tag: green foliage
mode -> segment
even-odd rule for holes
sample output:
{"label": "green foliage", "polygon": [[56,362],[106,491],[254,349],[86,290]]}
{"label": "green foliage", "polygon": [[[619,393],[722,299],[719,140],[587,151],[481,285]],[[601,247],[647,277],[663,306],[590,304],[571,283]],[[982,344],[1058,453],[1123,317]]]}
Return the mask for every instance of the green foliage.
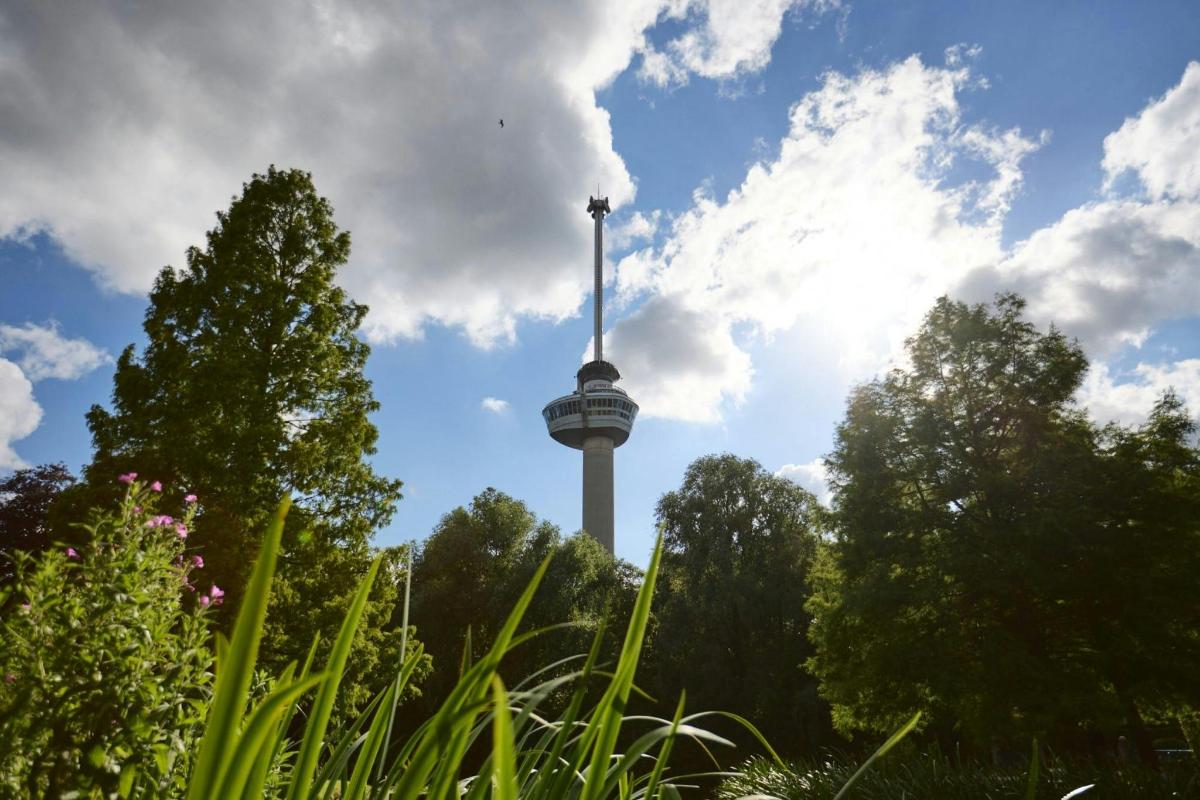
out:
{"label": "green foliage", "polygon": [[[343,677],[343,691],[338,693],[333,717],[341,723],[354,719],[375,693],[394,677],[396,665],[413,653],[418,645],[413,628],[407,632],[407,651],[402,655],[401,646],[406,634],[394,616],[400,605],[400,592],[407,579],[407,547],[385,549],[376,553],[363,546],[338,545],[311,538],[307,542],[296,541],[280,557],[280,568],[272,588],[272,614],[265,622],[262,665],[276,673],[317,640],[316,658],[323,663],[334,644],[334,637],[354,602],[357,588],[378,558],[378,578],[373,582]],[[401,702],[420,695],[418,688],[431,674],[431,658],[423,656]]]}
{"label": "green foliage", "polygon": [[[207,727],[188,789],[188,799],[281,797],[284,783],[289,800],[324,798],[414,800],[425,797],[449,797],[542,800],[678,797],[665,760],[677,738],[722,745],[726,742],[693,724],[702,715],[684,716],[682,701],[673,720],[625,717],[647,629],[661,552],[657,545],[632,610],[620,655],[607,677],[597,669],[603,634],[598,630],[582,668],[523,689],[507,690],[498,674],[502,662],[532,636],[517,632],[550,565],[549,557],[540,562],[509,614],[493,632],[493,643],[477,661],[469,662],[438,711],[395,748],[387,745],[391,698],[403,687],[420,659],[420,648],[401,665],[397,680],[381,693],[355,723],[337,731],[327,726],[340,671],[344,667],[374,576],[374,570],[360,584],[331,656],[318,675],[288,667],[268,694],[248,708],[247,703],[267,607],[268,587],[279,547],[285,506],[267,534],[230,643],[223,648]],[[312,689],[318,694],[295,759],[290,758],[285,740],[286,718],[301,695]],[[570,687],[570,699],[562,717],[545,717],[541,708],[561,687]],[[467,772],[467,753],[474,744],[487,749],[479,772]],[[592,682],[605,682],[600,699],[587,713],[582,712]],[[636,726],[644,731],[623,751],[616,749],[623,730]],[[278,787],[261,778],[277,769],[285,778]]]}
{"label": "green foliage", "polygon": [[[1190,798],[1200,793],[1200,775],[1187,763],[1168,764],[1162,771],[1143,767],[1054,759],[1041,768],[1034,795],[1026,795],[1030,767],[998,768],[972,761],[963,761],[933,752],[906,756],[897,754],[883,760],[861,779],[850,796],[864,800],[895,800],[899,798],[922,798],[930,800],[1009,800],[1028,796],[1037,800],[1059,800],[1070,792],[1092,784],[1093,788],[1076,797],[1110,800],[1143,800],[1147,798]],[[739,774],[725,781],[717,793],[718,800],[732,800],[750,795],[772,797],[781,800],[833,800],[857,767],[854,760],[839,754],[791,762],[784,767],[759,757],[739,768]]]}
{"label": "green foliage", "polygon": [[[366,458],[375,452],[377,431],[368,416],[379,408],[363,370],[370,348],[355,334],[367,311],[333,282],[350,253],[350,235],[336,226],[330,204],[316,193],[309,173],[271,168],[263,175],[254,175],[207,235],[206,246],[188,249],[186,269],[164,268],[157,277],[143,325],[147,342],[140,355],[131,344],[117,360],[111,411],[95,405],[87,415],[95,450],[83,484],[67,492],[54,513],[61,531],[87,509],[110,502],[112,476],[129,468],[200,495],[202,502],[191,541],[205,557],[204,579],[227,587],[230,602],[218,619],[227,626],[236,609],[268,510],[285,494],[297,498],[282,539],[280,605],[294,610],[287,627],[275,626],[263,643],[267,663],[277,666],[303,657],[318,631],[326,648],[336,633],[355,586],[374,560],[368,544],[371,533],[391,518],[401,483],[375,474]],[[346,708],[352,710],[388,680],[379,663],[395,657],[400,633],[386,628],[396,599],[395,581],[373,594],[367,613],[372,626],[359,642]]]}
{"label": "green foliage", "polygon": [[1185,602],[1187,576],[1200,572],[1198,462],[1186,413],[1168,396],[1141,430],[1096,429],[1071,402],[1087,365],[1082,351],[1053,329],[1044,334],[1022,319],[1023,300],[1003,295],[992,308],[940,300],[907,346],[910,365],[853,391],[829,463],[835,494],[837,539],[819,556],[810,608],[817,655],[809,661],[842,729],[890,730],[915,709],[931,710],[933,731],[981,743],[1067,736],[1080,727],[1132,733],[1147,761],[1154,757],[1142,718],[1145,708],[1190,705],[1200,685],[1188,677],[1200,659],[1196,606]]}
{"label": "green foliage", "polygon": [[15,551],[34,553],[47,549],[52,543],[47,522],[49,508],[63,490],[73,484],[75,479],[64,463],[55,463],[17,470],[0,482],[0,586],[9,582],[13,575]]}
{"label": "green foliage", "polygon": [[[567,623],[571,625],[528,642],[506,659],[503,673],[511,682],[521,679],[569,654],[585,651],[605,612],[622,618],[630,613],[639,575],[633,566],[613,560],[593,538],[581,535],[564,539],[554,525],[536,520],[523,503],[490,488],[474,498],[469,509],[459,508],[446,515],[418,552],[414,567],[412,618],[434,660],[435,672],[426,688],[430,703],[440,702],[454,683],[468,628],[474,659],[491,648],[509,610],[545,559],[553,556],[538,592],[526,614],[527,622],[537,628]],[[615,657],[620,643],[610,635],[603,651]]]}
{"label": "green foliage", "polygon": [[658,522],[665,538],[657,632],[650,658],[652,693],[661,698],[677,697],[684,688],[691,702],[701,707],[720,707],[752,719],[777,746],[794,753],[830,738],[827,706],[816,696],[816,682],[801,669],[812,648],[806,637],[808,621],[804,606],[809,594],[809,575],[821,529],[821,513],[814,497],[794,483],[766,472],[757,462],[728,455],[699,458],[689,466],[680,489],[664,494],[657,507]]}
{"label": "green foliage", "polygon": [[110,476],[131,467],[199,493],[205,502],[197,523],[197,542],[208,549],[209,572],[240,586],[255,545],[254,534],[266,520],[261,513],[286,492],[298,497],[291,530],[314,526],[315,534],[335,541],[360,542],[391,517],[400,483],[376,476],[363,458],[373,453],[377,432],[367,416],[378,408],[363,370],[370,348],[354,334],[368,309],[349,300],[332,279],[349,254],[350,235],[336,228],[329,203],[317,195],[308,173],[272,169],[253,177],[208,234],[206,247],[188,249],[186,270],[165,267],[156,279],[144,325],[148,343],[139,357],[131,345],[121,354],[115,374],[112,412],[96,406],[87,414],[96,452],[85,474],[90,489],[107,487]]}
{"label": "green foliage", "polygon": [[71,789],[93,797],[140,791],[146,796],[170,796],[183,786],[205,708],[212,657],[207,645],[206,611],[196,598],[220,599],[211,589],[185,593],[195,569],[180,534],[192,520],[190,511],[178,522],[154,513],[155,493],[135,483],[115,514],[95,514],[78,545],[48,550],[38,557],[17,556],[17,575],[0,624],[0,795],[57,798]]}

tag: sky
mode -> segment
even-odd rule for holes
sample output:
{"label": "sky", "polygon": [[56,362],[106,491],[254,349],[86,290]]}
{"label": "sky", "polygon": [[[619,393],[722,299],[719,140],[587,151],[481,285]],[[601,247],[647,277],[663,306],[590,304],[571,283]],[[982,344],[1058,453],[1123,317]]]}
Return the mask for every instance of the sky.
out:
{"label": "sky", "polygon": [[152,3],[0,1],[0,472],[60,460],[76,471],[91,457],[85,410],[110,401],[114,360],[129,343],[140,348],[147,293],[159,268],[181,265],[248,177],[272,164],[307,169],[353,239],[353,255],[337,280],[371,309],[361,334],[373,347],[367,370],[379,402],[377,470],[406,484],[394,521],[376,537],[381,546],[425,538],[446,513],[491,485],[570,533],[580,528],[581,455],[550,440],[540,413],[545,403],[574,389],[574,373],[592,347],[590,194],[607,195],[614,211],[606,223],[605,353],[642,409],[630,441],[616,452],[616,555],[644,564],[654,537],[654,505],[701,455],[730,451],[823,495],[823,464],[850,389],[889,368],[938,295],[979,303],[1010,290],[1026,297],[1030,319],[1076,337],[1092,363],[1077,400],[1099,421],[1136,424],[1168,386],[1200,413],[1200,3],[789,0],[447,1],[244,0]]}

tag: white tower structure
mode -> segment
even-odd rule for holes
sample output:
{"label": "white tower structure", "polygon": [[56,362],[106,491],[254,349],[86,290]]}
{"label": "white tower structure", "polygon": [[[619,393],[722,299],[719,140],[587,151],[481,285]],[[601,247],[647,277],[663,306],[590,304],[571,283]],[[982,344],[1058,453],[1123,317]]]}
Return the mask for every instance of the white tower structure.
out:
{"label": "white tower structure", "polygon": [[628,439],[639,408],[622,389],[613,384],[621,378],[615,366],[603,359],[602,307],[603,303],[602,242],[603,219],[611,210],[607,198],[590,198],[587,210],[595,222],[594,277],[594,358],[580,368],[576,375],[576,391],[548,403],[542,411],[550,436],[559,443],[583,451],[582,524],[584,531],[596,538],[611,555],[614,551],[614,450]]}

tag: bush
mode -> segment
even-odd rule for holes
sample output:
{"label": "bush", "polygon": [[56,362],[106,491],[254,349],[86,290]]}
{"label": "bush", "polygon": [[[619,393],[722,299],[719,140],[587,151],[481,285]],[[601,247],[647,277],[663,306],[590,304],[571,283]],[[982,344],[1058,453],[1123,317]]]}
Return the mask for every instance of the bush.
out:
{"label": "bush", "polygon": [[186,536],[195,508],[194,497],[180,520],[156,513],[157,483],[145,487],[128,474],[121,479],[130,485],[117,513],[94,513],[90,524],[80,526],[87,544],[49,550],[35,557],[18,552],[14,556],[15,580],[0,601],[0,795],[57,798],[72,790],[82,796],[123,795],[136,786],[152,797],[174,793],[183,787],[207,702],[212,661],[205,621],[206,609],[222,601],[220,588],[197,589],[189,584],[189,573],[202,561],[186,553]]}

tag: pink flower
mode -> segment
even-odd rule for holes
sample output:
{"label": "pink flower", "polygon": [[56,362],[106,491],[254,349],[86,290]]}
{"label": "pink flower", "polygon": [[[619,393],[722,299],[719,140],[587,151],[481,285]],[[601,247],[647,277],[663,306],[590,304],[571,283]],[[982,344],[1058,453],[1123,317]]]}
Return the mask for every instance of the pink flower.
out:
{"label": "pink flower", "polygon": [[16,674],[10,672],[5,674],[4,679],[6,683],[10,684],[14,683],[17,679]]}
{"label": "pink flower", "polygon": [[69,559],[80,560],[80,557],[73,547],[67,547],[66,554]]}
{"label": "pink flower", "polygon": [[210,603],[210,597],[202,595],[199,599],[199,604],[203,607],[207,607]]}
{"label": "pink flower", "polygon": [[211,585],[210,594],[214,604],[219,604],[222,602],[225,592],[215,585]]}
{"label": "pink flower", "polygon": [[180,539],[186,539],[188,535],[188,531],[186,526],[182,523],[175,523],[175,530]]}
{"label": "pink flower", "polygon": [[198,555],[193,555],[191,560],[194,567],[200,569],[204,568],[204,561],[202,556]]}
{"label": "pink flower", "polygon": [[130,473],[123,474],[118,477],[119,482],[126,484],[131,484],[138,477],[138,473],[134,472],[128,472]]}
{"label": "pink flower", "polygon": [[140,506],[134,506],[132,510],[132,511],[135,515],[139,515],[143,513],[143,508]]}
{"label": "pink flower", "polygon": [[28,611],[32,608],[30,603],[22,603],[21,606],[22,610],[27,611]]}
{"label": "pink flower", "polygon": [[162,492],[162,485],[160,481],[155,481],[150,485],[150,489],[155,492]]}
{"label": "pink flower", "polygon": [[195,494],[189,493],[184,498],[185,503],[190,504],[195,504],[198,499]]}

